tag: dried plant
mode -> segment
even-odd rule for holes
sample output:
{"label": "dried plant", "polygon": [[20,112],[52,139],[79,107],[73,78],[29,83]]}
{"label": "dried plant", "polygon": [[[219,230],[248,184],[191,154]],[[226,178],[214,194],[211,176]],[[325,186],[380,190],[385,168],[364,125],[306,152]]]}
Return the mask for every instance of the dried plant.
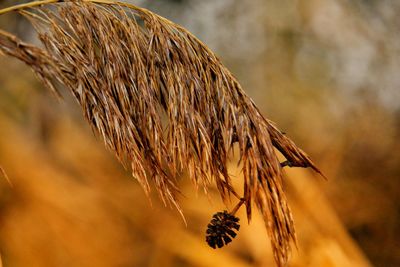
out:
{"label": "dried plant", "polygon": [[[2,10],[0,14],[17,10],[28,18],[35,27],[44,46],[40,48],[26,43],[6,32],[0,30],[0,51],[25,62],[48,88],[57,94],[59,85],[64,85],[76,98],[93,130],[101,136],[107,147],[113,151],[124,166],[131,169],[133,175],[148,193],[153,182],[165,204],[173,204],[180,210],[177,200],[178,191],[176,176],[185,172],[191,177],[196,187],[201,186],[206,190],[211,182],[215,182],[223,200],[228,200],[232,193],[240,201],[233,213],[217,213],[206,234],[213,235],[210,245],[219,247],[228,242],[226,231],[214,231],[216,223],[220,223],[225,230],[238,229],[235,211],[244,203],[249,221],[252,213],[252,204],[256,205],[264,218],[277,264],[282,267],[287,262],[291,249],[291,241],[296,242],[295,231],[291,212],[287,203],[282,184],[284,166],[299,167],[310,167],[320,173],[308,156],[274,126],[272,122],[264,118],[251,99],[246,95],[238,82],[211,50],[185,29],[147,10],[125,3],[109,1],[64,1],[48,0],[16,6]],[[228,172],[227,163],[236,142],[238,146],[239,158],[244,177],[244,194],[241,198],[234,190]],[[287,161],[281,164],[273,148],[281,152]],[[218,236],[220,232],[225,236]]]}
{"label": "dried plant", "polygon": [[[0,167],[0,178],[4,178],[11,187],[12,185],[11,180],[9,178],[7,174],[2,167],[1,165]],[[1,264],[0,266],[1,267]]]}

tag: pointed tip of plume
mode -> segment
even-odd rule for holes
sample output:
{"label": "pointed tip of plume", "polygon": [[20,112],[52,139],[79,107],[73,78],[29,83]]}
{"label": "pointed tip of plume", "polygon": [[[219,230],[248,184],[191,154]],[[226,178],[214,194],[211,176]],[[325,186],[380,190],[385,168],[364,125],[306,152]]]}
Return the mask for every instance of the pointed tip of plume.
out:
{"label": "pointed tip of plume", "polygon": [[[238,144],[240,161],[243,167],[244,201],[249,219],[252,213],[250,205],[255,204],[263,215],[272,244],[277,265],[283,266],[290,254],[291,242],[296,240],[292,217],[282,186],[283,171],[273,147],[278,149],[293,166],[310,167],[321,173],[308,156],[270,122],[264,118],[233,76],[210,50],[196,38],[183,28],[147,10],[132,7],[128,9],[117,5],[98,5],[87,2],[76,1],[56,5],[56,9],[37,8],[22,12],[34,25],[44,46],[40,48],[25,43],[8,33],[0,31],[0,51],[17,58],[28,64],[43,83],[56,93],[55,80],[64,85],[74,96],[79,103],[87,120],[109,149],[113,150],[124,166],[130,166],[133,173],[148,194],[151,186],[156,188],[165,204],[171,204],[180,210],[177,200],[179,192],[175,176],[186,171],[196,184],[206,187],[214,180],[223,198],[235,193],[228,174],[227,163],[234,144]],[[212,245],[219,246],[222,240],[210,238]]]}

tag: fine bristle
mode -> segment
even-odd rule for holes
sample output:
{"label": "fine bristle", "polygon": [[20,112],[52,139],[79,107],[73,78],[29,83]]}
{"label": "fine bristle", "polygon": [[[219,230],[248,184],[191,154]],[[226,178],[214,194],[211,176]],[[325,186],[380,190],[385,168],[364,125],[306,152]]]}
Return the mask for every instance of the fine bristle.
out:
{"label": "fine bristle", "polygon": [[80,1],[57,4],[51,10],[43,7],[20,12],[34,24],[44,48],[39,48],[25,43],[9,33],[0,31],[0,51],[23,61],[30,66],[42,82],[54,92],[58,91],[56,82],[63,84],[74,96],[82,108],[85,117],[96,133],[100,135],[106,146],[113,151],[124,166],[129,168],[148,194],[153,182],[164,203],[174,205],[180,210],[177,200],[179,192],[175,177],[183,172],[187,172],[196,185],[207,187],[211,182],[215,182],[223,199],[227,199],[233,190],[228,170],[227,163],[235,143],[238,144],[240,161],[243,167],[244,181],[244,200],[247,210],[247,215],[250,220],[252,202],[258,207],[264,218],[277,264],[282,267],[287,261],[291,250],[291,243],[296,240],[292,215],[287,203],[282,184],[283,172],[274,148],[278,149],[293,166],[310,167],[319,172],[308,156],[261,114],[251,99],[246,95],[238,82],[209,48],[183,28],[145,9],[128,9],[117,5],[103,5]]}

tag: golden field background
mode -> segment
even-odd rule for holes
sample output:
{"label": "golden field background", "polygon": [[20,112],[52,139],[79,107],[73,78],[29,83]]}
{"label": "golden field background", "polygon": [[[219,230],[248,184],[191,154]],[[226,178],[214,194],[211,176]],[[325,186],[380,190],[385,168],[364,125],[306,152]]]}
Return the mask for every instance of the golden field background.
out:
{"label": "golden field background", "polygon": [[[211,47],[240,80],[246,91],[256,102],[265,116],[271,119],[311,156],[329,179],[325,181],[307,170],[292,169],[287,171],[286,188],[296,223],[299,242],[289,266],[295,267],[400,266],[400,142],[400,99],[399,95],[400,45],[400,25],[396,19],[400,6],[397,1],[351,1],[329,0],[293,1],[286,0],[154,1],[133,1],[185,26]],[[196,191],[187,177],[180,179],[183,195],[180,200],[187,220],[187,227],[175,210],[164,207],[155,194],[149,202],[138,184],[117,162],[114,157],[92,133],[71,96],[66,93],[65,101],[59,102],[38,83],[27,67],[13,59],[1,55],[0,60],[0,164],[8,175],[11,185],[4,177],[0,178],[0,251],[2,265],[6,267],[43,266],[274,266],[268,238],[262,221],[257,215],[249,226],[241,213],[241,231],[232,244],[221,250],[211,250],[204,241],[206,226],[213,213],[226,208],[213,189],[208,197]],[[10,14],[0,17],[1,29],[9,30],[27,41],[35,42],[32,30],[21,16]],[[240,185],[241,175],[233,159],[231,173]],[[17,1],[1,1],[0,7],[9,6]]]}

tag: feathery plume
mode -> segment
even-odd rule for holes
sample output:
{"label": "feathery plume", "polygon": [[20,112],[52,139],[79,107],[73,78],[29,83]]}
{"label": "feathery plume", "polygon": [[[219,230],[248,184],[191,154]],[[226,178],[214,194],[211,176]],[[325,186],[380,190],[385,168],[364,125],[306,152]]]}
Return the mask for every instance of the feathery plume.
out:
{"label": "feathery plume", "polygon": [[[25,4],[5,11],[18,10],[32,22],[44,47],[40,48],[26,43],[6,32],[0,30],[0,51],[25,62],[51,91],[58,93],[59,84],[64,85],[74,96],[82,108],[85,117],[95,132],[100,135],[106,146],[114,152],[123,165],[130,170],[148,194],[153,183],[165,204],[173,204],[180,210],[177,200],[179,192],[175,177],[183,172],[187,172],[196,186],[201,186],[206,189],[214,181],[224,201],[232,194],[239,198],[246,207],[248,220],[252,219],[252,204],[256,205],[264,218],[277,264],[284,267],[290,254],[292,241],[296,242],[295,230],[291,213],[284,192],[282,183],[284,166],[299,167],[310,167],[320,173],[308,156],[274,126],[272,122],[264,118],[251,99],[246,95],[238,82],[212,51],[185,29],[149,11],[132,5],[110,1],[40,1],[44,4],[64,2],[41,7],[36,4]],[[239,230],[238,219],[230,213],[216,213],[209,227],[207,241],[213,248],[228,243],[235,234],[232,229]],[[233,188],[226,164],[236,142],[239,149],[239,160],[243,167],[244,196],[240,198]],[[274,147],[286,157],[287,163],[281,165],[275,152]]]}

